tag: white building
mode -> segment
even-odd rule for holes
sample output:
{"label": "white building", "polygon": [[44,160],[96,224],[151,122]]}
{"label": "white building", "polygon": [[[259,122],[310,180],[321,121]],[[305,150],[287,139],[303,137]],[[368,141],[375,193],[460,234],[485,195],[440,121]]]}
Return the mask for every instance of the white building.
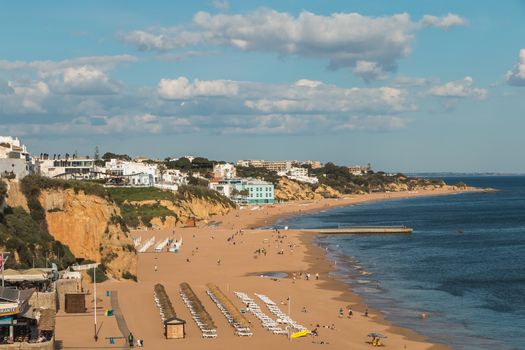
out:
{"label": "white building", "polygon": [[251,166],[265,168],[271,171],[276,171],[276,172],[289,170],[292,166],[292,161],[279,161],[257,160],[238,160],[236,163],[237,166],[247,167]]}
{"label": "white building", "polygon": [[280,176],[284,176],[290,179],[305,183],[316,184],[318,183],[318,178],[314,176],[310,177],[308,173],[308,169],[307,168],[297,167],[293,167],[289,169],[291,170],[278,172],[279,177]]}
{"label": "white building", "polygon": [[28,152],[26,146],[22,144],[18,138],[7,136],[0,136],[0,177],[20,179],[34,172],[34,168],[31,157]]}
{"label": "white building", "polygon": [[215,164],[213,170],[214,176],[219,178],[228,179],[235,178],[237,174],[236,169],[234,165],[229,163],[224,163],[226,164]]}
{"label": "white building", "polygon": [[371,169],[370,163],[366,166],[357,165],[353,166],[349,166],[347,167],[350,174],[357,176],[359,176],[367,174]]}
{"label": "white building", "polygon": [[157,164],[139,163],[140,162],[127,161],[116,159],[112,159],[105,164],[106,175],[121,177],[127,179],[126,184],[132,186],[152,186],[159,181]]}
{"label": "white building", "polygon": [[75,158],[45,159],[41,159],[37,161],[39,168],[40,175],[48,177],[58,177],[66,179],[91,179],[96,178],[95,169],[95,160],[88,158]]}

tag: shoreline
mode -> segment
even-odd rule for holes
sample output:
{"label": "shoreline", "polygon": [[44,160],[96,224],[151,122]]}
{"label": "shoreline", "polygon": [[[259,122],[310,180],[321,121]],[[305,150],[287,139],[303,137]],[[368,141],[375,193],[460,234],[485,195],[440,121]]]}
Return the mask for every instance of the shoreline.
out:
{"label": "shoreline", "polygon": [[[323,205],[280,214],[276,214],[255,220],[252,226],[244,229],[256,230],[273,225],[278,221],[287,218],[339,208],[388,200],[398,200],[411,198],[462,194],[468,193],[490,192],[494,189],[483,189],[471,187],[462,190],[450,189],[445,191],[433,190],[421,193],[417,192],[410,193],[398,192],[396,196],[391,196],[391,193],[381,193],[375,198],[357,197],[366,195],[345,196],[339,199],[327,199],[331,202],[309,200],[291,202],[298,205],[323,203]],[[306,234],[300,229],[289,229],[293,231],[300,231],[299,239],[306,248],[305,260],[310,266],[310,270],[314,268],[326,275],[326,280],[323,284],[322,288],[341,293],[338,300],[356,304],[355,311],[364,312],[366,301],[364,297],[354,292],[352,283],[346,282],[334,275],[338,270],[330,261],[325,250],[315,242],[319,234],[313,233]],[[396,325],[393,321],[387,320],[381,310],[369,308],[369,312],[374,315],[373,320],[380,324],[388,326],[390,332],[400,335],[406,339],[421,342],[427,342],[431,344],[430,350],[451,350],[452,348],[445,344],[431,342],[429,338],[412,329]],[[289,271],[281,271],[289,273]]]}

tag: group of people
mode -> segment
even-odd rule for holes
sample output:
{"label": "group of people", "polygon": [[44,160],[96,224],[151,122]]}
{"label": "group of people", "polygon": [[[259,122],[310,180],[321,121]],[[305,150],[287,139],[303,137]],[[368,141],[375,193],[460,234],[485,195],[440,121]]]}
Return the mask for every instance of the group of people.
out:
{"label": "group of people", "polygon": [[[135,344],[135,340],[134,335],[130,332],[128,336],[128,343],[130,348],[133,348]],[[140,338],[136,340],[137,347],[143,347],[144,345],[144,341]]]}

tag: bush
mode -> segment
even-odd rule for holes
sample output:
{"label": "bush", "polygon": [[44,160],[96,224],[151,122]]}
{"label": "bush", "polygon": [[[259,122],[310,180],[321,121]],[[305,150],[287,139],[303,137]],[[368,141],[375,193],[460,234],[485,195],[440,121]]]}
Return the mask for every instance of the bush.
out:
{"label": "bush", "polygon": [[[109,279],[105,273],[105,267],[102,266],[104,265],[100,265],[95,269],[96,273],[96,283],[101,283],[107,280]],[[93,269],[89,269],[88,272],[88,274],[90,278],[91,283],[93,283],[94,279],[93,274]]]}
{"label": "bush", "polygon": [[154,187],[111,187],[107,189],[111,198],[112,199],[119,204],[120,204],[126,201],[134,201],[157,200],[165,200],[176,201],[178,198],[174,192],[166,190],[162,190]]}
{"label": "bush", "polygon": [[133,274],[128,271],[124,271],[126,272],[123,272],[122,277],[125,279],[132,280],[136,282],[138,281],[137,276]]}
{"label": "bush", "polygon": [[122,204],[120,207],[122,216],[124,221],[126,225],[130,227],[137,228],[141,223],[148,227],[152,227],[151,220],[157,216],[163,220],[168,216],[172,216],[177,217],[176,213],[159,204],[145,205],[136,205]]}

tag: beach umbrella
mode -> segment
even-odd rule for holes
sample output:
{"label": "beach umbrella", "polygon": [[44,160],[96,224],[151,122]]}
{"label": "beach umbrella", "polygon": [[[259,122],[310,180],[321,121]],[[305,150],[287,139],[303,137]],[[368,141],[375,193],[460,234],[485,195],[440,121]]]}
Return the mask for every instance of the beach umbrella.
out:
{"label": "beach umbrella", "polygon": [[372,332],[374,333],[370,333],[369,332],[368,337],[381,338],[386,338],[388,337],[380,333],[378,333]]}

